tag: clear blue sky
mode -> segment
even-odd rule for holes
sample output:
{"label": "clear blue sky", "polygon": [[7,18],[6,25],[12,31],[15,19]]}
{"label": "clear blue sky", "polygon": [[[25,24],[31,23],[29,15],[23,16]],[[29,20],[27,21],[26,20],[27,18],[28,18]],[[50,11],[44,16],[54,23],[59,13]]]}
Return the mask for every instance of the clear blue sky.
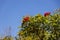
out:
{"label": "clear blue sky", "polygon": [[44,12],[48,11],[52,12],[54,10],[58,8],[60,8],[60,0],[0,0],[0,35],[4,35],[4,34],[6,31],[7,27],[11,26],[12,30],[12,35],[15,36],[16,36],[16,35],[18,31],[18,27],[21,23],[22,17],[28,14],[29,15],[36,15],[37,13],[41,13],[43,16]]}

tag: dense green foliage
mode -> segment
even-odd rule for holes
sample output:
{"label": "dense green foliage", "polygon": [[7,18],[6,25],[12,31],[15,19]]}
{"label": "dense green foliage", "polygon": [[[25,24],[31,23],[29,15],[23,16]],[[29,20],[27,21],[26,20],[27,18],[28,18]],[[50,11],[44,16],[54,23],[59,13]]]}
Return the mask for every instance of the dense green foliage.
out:
{"label": "dense green foliage", "polygon": [[21,29],[19,33],[19,36],[23,38],[25,40],[58,40],[60,37],[60,13],[56,13],[51,15],[50,12],[48,12],[43,15],[45,16],[43,16],[39,14],[35,16],[28,16],[24,17],[22,22]]}

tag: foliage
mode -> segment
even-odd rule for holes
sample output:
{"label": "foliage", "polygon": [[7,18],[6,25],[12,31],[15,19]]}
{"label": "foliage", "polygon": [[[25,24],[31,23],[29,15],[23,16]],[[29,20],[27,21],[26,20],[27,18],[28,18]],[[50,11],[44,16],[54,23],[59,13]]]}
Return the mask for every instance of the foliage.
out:
{"label": "foliage", "polygon": [[24,40],[58,40],[60,37],[60,13],[56,14],[58,13],[56,13],[52,15],[51,14],[50,12],[47,12],[43,15],[45,16],[43,16],[39,14],[35,16],[27,16],[23,18],[21,26],[21,29],[18,34],[20,38],[22,38]]}
{"label": "foliage", "polygon": [[5,40],[12,40],[14,39],[10,36],[6,36],[2,39]]}

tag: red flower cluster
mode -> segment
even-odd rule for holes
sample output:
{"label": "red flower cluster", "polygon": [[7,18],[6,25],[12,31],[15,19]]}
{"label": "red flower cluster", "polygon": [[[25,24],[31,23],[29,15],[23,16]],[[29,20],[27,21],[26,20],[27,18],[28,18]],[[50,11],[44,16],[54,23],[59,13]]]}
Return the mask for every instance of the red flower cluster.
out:
{"label": "red flower cluster", "polygon": [[23,20],[23,22],[25,22],[29,20],[29,16],[26,16]]}
{"label": "red flower cluster", "polygon": [[50,15],[52,13],[49,12],[45,12],[44,15],[45,17]]}

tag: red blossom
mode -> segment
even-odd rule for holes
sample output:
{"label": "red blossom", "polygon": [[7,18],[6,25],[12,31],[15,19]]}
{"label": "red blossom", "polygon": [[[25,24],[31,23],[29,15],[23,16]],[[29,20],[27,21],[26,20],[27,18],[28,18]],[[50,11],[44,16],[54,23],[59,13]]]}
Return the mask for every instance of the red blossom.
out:
{"label": "red blossom", "polygon": [[29,20],[29,16],[27,16],[22,20],[25,22]]}
{"label": "red blossom", "polygon": [[44,15],[45,17],[50,15],[52,13],[49,12],[45,12]]}

